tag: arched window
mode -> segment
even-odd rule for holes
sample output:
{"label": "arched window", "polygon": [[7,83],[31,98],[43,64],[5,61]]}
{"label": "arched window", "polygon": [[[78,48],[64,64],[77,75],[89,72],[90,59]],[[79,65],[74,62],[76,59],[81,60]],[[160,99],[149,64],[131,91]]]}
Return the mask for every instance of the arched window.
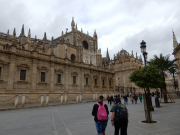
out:
{"label": "arched window", "polygon": [[88,49],[88,43],[85,41],[81,42],[83,43],[83,47],[86,49]]}
{"label": "arched window", "polygon": [[75,55],[73,53],[71,56],[71,61],[75,61]]}

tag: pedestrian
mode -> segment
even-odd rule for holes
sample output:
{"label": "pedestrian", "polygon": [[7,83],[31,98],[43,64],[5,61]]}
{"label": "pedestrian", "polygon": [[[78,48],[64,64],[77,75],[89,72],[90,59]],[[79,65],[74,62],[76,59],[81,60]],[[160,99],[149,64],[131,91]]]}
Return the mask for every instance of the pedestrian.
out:
{"label": "pedestrian", "polygon": [[112,107],[111,110],[112,114],[111,121],[112,126],[116,127],[115,128],[115,132],[114,135],[119,135],[119,130],[121,134],[122,135],[127,135],[128,118],[128,111],[125,105],[121,104],[121,102],[120,98],[116,98],[115,103]]}
{"label": "pedestrian", "polygon": [[159,103],[160,93],[158,89],[157,89],[155,93],[156,97],[155,96],[155,101],[156,107],[160,107],[160,101]]}
{"label": "pedestrian", "polygon": [[142,94],[139,94],[139,99],[142,104]]}
{"label": "pedestrian", "polygon": [[114,96],[113,101],[114,102],[115,102],[116,96]]}
{"label": "pedestrian", "polygon": [[135,105],[136,103],[137,105],[137,100],[138,98],[136,94],[134,94]]}
{"label": "pedestrian", "polygon": [[110,107],[111,105],[113,100],[113,96],[111,96],[110,99]]}
{"label": "pedestrian", "polygon": [[133,101],[134,99],[132,95],[130,95],[130,99],[133,105]]}
{"label": "pedestrian", "polygon": [[109,96],[107,96],[108,105],[110,103],[109,98]]}
{"label": "pedestrian", "polygon": [[127,101],[128,99],[126,93],[124,96],[124,105],[127,104],[128,104]]}
{"label": "pedestrian", "polygon": [[118,98],[120,98],[120,94],[118,94]]}
{"label": "pedestrian", "polygon": [[99,102],[95,104],[94,104],[92,112],[93,117],[94,115],[94,120],[96,124],[96,128],[98,133],[98,135],[105,135],[105,130],[107,125],[108,117],[109,114],[108,107],[107,105],[103,103],[103,98],[105,97],[101,96],[99,98]]}

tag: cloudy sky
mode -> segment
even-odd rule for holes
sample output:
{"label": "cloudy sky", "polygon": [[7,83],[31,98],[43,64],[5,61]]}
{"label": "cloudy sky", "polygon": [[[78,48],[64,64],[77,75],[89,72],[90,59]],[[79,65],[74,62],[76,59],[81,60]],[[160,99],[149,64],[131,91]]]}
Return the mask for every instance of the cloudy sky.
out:
{"label": "cloudy sky", "polygon": [[82,27],[85,34],[87,30],[92,37],[95,28],[98,35],[98,40],[99,48],[101,48],[103,57],[106,55],[107,46],[109,49],[110,56],[112,59],[114,54],[123,49],[127,50],[130,54],[133,49],[134,51],[134,55],[136,51],[140,56],[140,42],[144,39],[147,45],[148,58],[152,58],[154,54],[160,55],[160,53],[167,54],[172,54],[173,48],[172,27],[174,31],[178,42],[180,42],[180,0],[110,0],[41,0],[0,0],[0,32],[7,32],[8,28],[11,35],[15,26],[17,35],[19,36],[21,29],[23,23],[25,26],[25,32],[27,36],[29,27],[31,30],[31,35],[33,38],[36,34],[38,38],[42,39],[45,31],[49,40],[53,36],[55,38],[61,35],[61,32],[66,30],[67,27],[71,31],[71,21],[73,16],[75,21],[77,24],[79,31]]}

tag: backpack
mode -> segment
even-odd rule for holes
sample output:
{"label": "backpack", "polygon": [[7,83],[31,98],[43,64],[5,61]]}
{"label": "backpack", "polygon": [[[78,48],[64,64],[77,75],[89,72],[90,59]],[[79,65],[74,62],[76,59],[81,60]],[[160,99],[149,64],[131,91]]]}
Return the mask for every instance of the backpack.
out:
{"label": "backpack", "polygon": [[97,119],[101,121],[106,121],[107,119],[107,113],[106,109],[104,105],[105,105],[104,102],[101,106],[98,102],[97,104],[99,107],[98,108],[97,115]]}
{"label": "backpack", "polygon": [[137,100],[137,96],[135,94],[134,99]]}
{"label": "backpack", "polygon": [[115,108],[115,116],[119,119],[117,120],[122,119],[127,119],[128,117],[127,113],[127,109],[125,105],[121,104],[117,104]]}

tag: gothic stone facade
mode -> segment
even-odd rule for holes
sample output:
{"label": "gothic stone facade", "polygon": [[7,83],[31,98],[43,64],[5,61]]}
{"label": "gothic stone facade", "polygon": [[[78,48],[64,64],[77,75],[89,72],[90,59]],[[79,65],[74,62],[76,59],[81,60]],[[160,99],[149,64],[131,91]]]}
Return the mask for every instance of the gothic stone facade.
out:
{"label": "gothic stone facade", "polygon": [[[175,35],[173,31],[173,47],[174,49],[172,55],[173,53],[174,57],[180,59],[180,44],[178,43]],[[178,68],[176,72],[177,74],[178,85],[180,85],[180,71]],[[179,68],[180,66],[180,61],[176,61],[178,62],[176,63]],[[180,88],[177,89],[180,91]]]}
{"label": "gothic stone facade", "polygon": [[123,49],[115,55],[114,56],[113,65],[113,69],[115,73],[115,84],[116,86],[120,86],[125,88],[124,91],[127,92],[133,92],[131,88],[130,90],[130,87],[134,87],[137,93],[138,92],[143,92],[143,89],[141,89],[134,84],[135,83],[130,82],[129,77],[131,73],[137,69],[138,69],[143,66],[143,62],[141,56],[139,57],[137,56],[137,52],[135,58],[132,50],[132,54],[130,54],[125,50]]}
{"label": "gothic stone facade", "polygon": [[95,30],[93,37],[89,36],[89,34],[84,34],[82,30],[80,32],[75,25],[74,18],[71,23],[72,31],[64,33],[59,37],[55,39],[52,36],[52,40],[48,40],[45,33],[43,39],[31,38],[30,29],[27,38],[24,32],[24,25],[23,25],[20,36],[16,37],[16,33],[15,28],[13,34],[14,35],[10,35],[8,30],[7,34],[0,33],[0,91],[5,93],[6,92],[24,93],[25,92],[29,93],[56,92],[69,92],[73,93],[84,92],[88,92],[92,93],[97,92],[114,92],[115,88],[114,79],[114,71],[109,68],[102,68],[102,60],[101,51],[102,50],[98,49],[97,35]]}

